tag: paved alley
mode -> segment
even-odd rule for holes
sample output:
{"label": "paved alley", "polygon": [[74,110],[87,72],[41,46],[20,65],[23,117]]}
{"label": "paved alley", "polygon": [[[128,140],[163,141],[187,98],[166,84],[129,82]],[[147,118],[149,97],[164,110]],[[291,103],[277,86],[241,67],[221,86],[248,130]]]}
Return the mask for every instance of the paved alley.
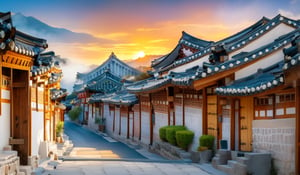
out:
{"label": "paved alley", "polygon": [[70,156],[74,157],[89,158],[107,158],[128,159],[148,159],[142,155],[134,149],[128,146],[109,137],[104,136],[93,132],[81,126],[71,122],[65,121],[64,131],[69,137],[72,141],[74,145],[74,148],[70,155]]}
{"label": "paved alley", "polygon": [[44,175],[209,175],[208,173],[202,170],[194,164],[180,163],[166,163],[144,162],[117,161],[66,161],[68,162],[63,162],[58,165],[56,169],[51,169],[51,167],[42,174]]}

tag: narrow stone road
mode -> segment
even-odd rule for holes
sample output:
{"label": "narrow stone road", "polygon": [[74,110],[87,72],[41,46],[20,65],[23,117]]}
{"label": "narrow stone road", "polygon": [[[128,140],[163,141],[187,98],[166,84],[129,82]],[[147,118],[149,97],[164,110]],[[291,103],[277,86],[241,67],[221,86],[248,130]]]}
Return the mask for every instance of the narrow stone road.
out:
{"label": "narrow stone road", "polygon": [[70,140],[74,143],[74,148],[70,155],[72,157],[90,158],[119,159],[148,159],[139,153],[134,149],[127,146],[127,145],[117,141],[109,137],[106,137],[95,133],[81,126],[66,120],[65,123],[64,132],[68,135]]}
{"label": "narrow stone road", "polygon": [[208,175],[210,174],[204,171],[195,164],[181,163],[171,163],[149,162],[141,162],[119,161],[66,161],[68,162],[63,162],[58,165],[56,169],[48,170],[42,174],[44,175]]}
{"label": "narrow stone road", "polygon": [[70,159],[66,159],[57,161],[51,161],[44,165],[44,171],[40,174],[45,175],[210,175],[206,171],[202,170],[198,164],[187,163],[182,161],[171,161],[155,156],[151,153],[145,151],[141,154],[134,149],[109,137],[97,134],[81,126],[66,120],[65,123],[65,133],[67,134],[74,144],[73,150],[70,154]]}

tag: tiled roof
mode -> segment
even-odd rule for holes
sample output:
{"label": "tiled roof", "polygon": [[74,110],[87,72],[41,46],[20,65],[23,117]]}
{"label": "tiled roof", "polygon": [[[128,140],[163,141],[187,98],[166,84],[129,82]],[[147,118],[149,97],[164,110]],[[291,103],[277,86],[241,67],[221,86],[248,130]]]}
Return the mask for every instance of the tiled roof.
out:
{"label": "tiled roof", "polygon": [[58,89],[54,88],[49,90],[51,91],[50,92],[51,100],[56,100],[64,97],[67,96],[67,90],[62,88]]}
{"label": "tiled roof", "polygon": [[[106,70],[106,71],[92,80],[87,83],[85,88],[91,90],[96,91],[100,91],[106,93],[111,93],[120,90],[122,86],[121,78],[112,74],[109,70]],[[108,82],[114,87],[106,86],[105,86],[104,84]],[[100,85],[104,85],[103,87]]]}
{"label": "tiled roof", "polygon": [[288,70],[293,67],[300,65],[300,34],[291,41],[292,46],[283,50],[285,57],[282,61],[266,68],[258,71],[258,72],[245,78],[236,81],[232,84],[227,86],[221,87],[216,88],[216,93],[220,95],[233,96],[240,96],[251,95],[266,91],[266,90],[271,89],[277,86],[284,84],[284,71]]}
{"label": "tiled roof", "polygon": [[122,105],[130,105],[134,104],[138,102],[136,95],[128,93],[127,91],[119,91],[119,92],[108,94],[102,94],[100,93],[94,94],[90,97],[89,102],[90,103],[101,102],[99,101],[111,104]]}
{"label": "tiled roof", "polygon": [[[165,67],[169,65],[173,62],[178,62],[174,60],[178,57],[179,51],[181,48],[182,50],[182,44],[187,46],[198,50],[198,51],[208,47],[214,42],[210,41],[206,41],[195,37],[183,31],[182,34],[182,36],[179,41],[177,45],[173,51],[172,51],[167,55],[157,59],[153,60],[151,66],[156,69],[161,68],[167,69]],[[180,61],[181,61],[181,59],[177,60]],[[160,71],[159,69],[158,71]]]}
{"label": "tiled roof", "polygon": [[179,41],[180,44],[184,44],[190,47],[197,49],[199,49],[199,50],[204,48],[208,46],[212,43],[214,42],[210,41],[206,41],[195,37],[183,31],[182,34],[182,36],[180,40]]}
{"label": "tiled roof", "polygon": [[265,69],[260,70],[256,73],[252,75],[242,79],[234,81],[234,83],[230,85],[216,88],[216,93],[220,95],[233,96],[244,96],[256,94],[265,91],[269,89],[271,89],[284,83],[283,70],[282,71],[283,61],[282,61],[278,63]]}
{"label": "tiled roof", "polygon": [[46,48],[48,47],[46,40],[39,38],[34,37],[19,31],[13,26],[13,22],[11,17],[11,13],[10,12],[8,13],[0,13],[0,22],[1,20],[0,27],[0,50],[10,50],[17,53],[32,57],[37,55],[41,52]]}
{"label": "tiled roof", "polygon": [[205,78],[205,77],[218,73],[222,72],[226,70],[234,68],[246,63],[256,60],[282,48],[282,47],[286,46],[292,42],[300,33],[300,29],[298,29],[293,31],[274,40],[272,43],[268,44],[250,52],[239,54],[236,55],[232,57],[232,59],[223,63],[213,65],[208,63],[204,64],[202,65],[204,65],[203,69],[199,69],[199,71],[197,71],[195,75],[197,80],[198,79]]}
{"label": "tiled roof", "polygon": [[31,72],[32,72],[32,76],[35,76],[43,74],[51,70],[51,68],[61,69],[59,63],[60,62],[56,60],[56,57],[54,52],[46,52],[41,54],[36,58],[35,63],[32,67]]}
{"label": "tiled roof", "polygon": [[232,69],[238,67],[242,65],[259,59],[278,50],[283,48],[285,46],[289,45],[300,33],[300,29],[298,29],[293,31],[274,40],[272,43],[268,44],[250,52],[246,52],[238,54],[232,57],[232,59],[223,63],[212,64],[208,63],[204,63],[201,67],[197,66],[193,68],[189,69],[184,72],[175,73],[170,71],[169,74],[170,75],[159,78],[152,78],[139,82],[127,87],[127,90],[134,93],[137,92],[149,91],[158,88],[168,85],[190,86],[194,80],[198,80],[216,74],[221,73],[224,71]]}
{"label": "tiled roof", "polygon": [[63,75],[61,71],[60,73],[51,73],[51,75],[48,80],[48,84],[52,84],[56,83],[60,81]]}
{"label": "tiled roof", "polygon": [[190,62],[195,60],[200,59],[206,55],[212,53],[213,49],[219,46],[223,46],[227,53],[229,53],[235,51],[243,47],[257,38],[261,37],[263,35],[278,25],[282,23],[284,23],[291,26],[295,28],[300,28],[300,22],[298,21],[287,18],[280,15],[275,16],[272,20],[263,19],[266,23],[261,22],[257,23],[240,32],[234,35],[207,46],[191,55],[181,59],[175,61],[171,64],[169,64],[166,66],[159,69],[160,72],[167,71],[171,69]]}
{"label": "tiled roof", "polygon": [[283,67],[283,70],[287,70],[291,68],[292,67],[300,65],[300,51],[298,51],[298,53],[290,59],[286,61]]}

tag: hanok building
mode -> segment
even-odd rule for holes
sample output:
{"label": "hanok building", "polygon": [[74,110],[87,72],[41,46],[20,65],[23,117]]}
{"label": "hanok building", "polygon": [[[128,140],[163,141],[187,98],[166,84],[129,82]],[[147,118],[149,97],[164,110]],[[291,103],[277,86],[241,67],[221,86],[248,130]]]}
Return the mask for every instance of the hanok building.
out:
{"label": "hanok building", "polygon": [[[225,141],[227,150],[247,152],[271,152],[276,167],[281,174],[299,173],[299,97],[298,76],[299,48],[300,21],[290,19],[279,15],[271,19],[263,18],[251,26],[229,37],[217,42],[204,41],[183,33],[175,49],[167,55],[152,62],[154,77],[137,83],[127,88],[129,92],[135,93],[138,97],[140,107],[136,108],[140,123],[139,127],[140,141],[146,144],[151,144],[159,139],[158,132],[160,127],[166,125],[184,125],[195,132],[194,142],[191,147],[192,151],[197,149],[199,136],[206,134],[214,135],[216,139],[216,146],[220,149],[220,140]],[[228,173],[233,174],[232,166]],[[234,164],[234,159],[230,165]]]}
{"label": "hanok building", "polygon": [[[40,53],[38,57],[35,59],[35,63],[32,68],[31,73],[31,95],[32,99],[31,103],[32,115],[34,118],[33,122],[38,122],[33,124],[33,129],[31,130],[39,131],[32,134],[38,134],[38,138],[42,141],[55,141],[56,135],[55,128],[59,121],[64,121],[64,114],[65,106],[61,102],[67,94],[66,89],[62,89],[60,86],[60,82],[62,77],[62,71],[58,61],[57,57],[54,52],[48,52],[44,53]],[[38,147],[34,150],[37,152],[39,150]]]}
{"label": "hanok building", "polygon": [[95,119],[101,117],[99,116],[103,117],[104,105],[98,96],[103,96],[117,92],[121,90],[124,83],[123,79],[126,77],[135,76],[140,74],[139,71],[129,66],[119,59],[112,52],[108,59],[102,64],[98,67],[91,71],[87,73],[77,73],[77,78],[73,90],[76,93],[79,100],[77,105],[81,106],[83,110],[83,114],[80,120],[85,124],[89,125],[89,127],[94,128],[98,126],[95,123]]}
{"label": "hanok building", "polygon": [[[44,124],[46,121],[45,110],[50,104],[46,102],[51,97],[46,95],[49,89],[46,88],[50,83],[52,68],[43,69],[39,69],[46,65],[37,63],[43,56],[42,52],[48,47],[46,40],[34,37],[21,32],[17,30],[13,27],[11,15],[10,13],[0,13],[0,17],[1,21],[0,26],[0,37],[1,73],[1,104],[0,108],[1,112],[0,121],[0,149],[10,149],[10,144],[13,150],[17,151],[21,165],[34,164],[32,157],[39,157],[39,153],[40,143],[47,140],[46,137],[51,131],[46,129]],[[11,171],[19,170],[11,167]],[[59,88],[57,85],[55,88]]]}

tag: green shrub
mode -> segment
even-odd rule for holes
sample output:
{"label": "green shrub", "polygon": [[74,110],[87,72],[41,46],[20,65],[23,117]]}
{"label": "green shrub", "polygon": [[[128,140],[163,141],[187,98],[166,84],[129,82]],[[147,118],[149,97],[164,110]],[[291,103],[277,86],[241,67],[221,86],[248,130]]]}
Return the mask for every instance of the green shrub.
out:
{"label": "green shrub", "polygon": [[188,150],[188,146],[193,142],[194,134],[194,132],[189,130],[180,130],[182,131],[177,131],[176,133],[176,137],[177,145],[181,148],[185,150]]}
{"label": "green shrub", "polygon": [[74,121],[78,119],[80,114],[82,111],[81,107],[79,106],[75,106],[77,107],[73,107],[68,113],[69,117],[72,121]]}
{"label": "green shrub", "polygon": [[62,135],[64,126],[64,122],[62,121],[61,121],[57,123],[56,126],[56,136],[59,137]]}
{"label": "green shrub", "polygon": [[165,127],[161,127],[159,130],[159,135],[161,140],[166,142],[167,141],[166,136],[166,129],[170,127],[171,126],[163,126]]}
{"label": "green shrub", "polygon": [[166,138],[169,143],[176,146],[177,142],[176,144],[176,132],[182,130],[186,130],[186,127],[184,126],[171,126],[167,128],[166,131]]}
{"label": "green shrub", "polygon": [[208,149],[212,150],[214,145],[214,141],[215,137],[211,135],[201,135],[199,139],[200,147],[203,147],[201,148],[206,147]]}

